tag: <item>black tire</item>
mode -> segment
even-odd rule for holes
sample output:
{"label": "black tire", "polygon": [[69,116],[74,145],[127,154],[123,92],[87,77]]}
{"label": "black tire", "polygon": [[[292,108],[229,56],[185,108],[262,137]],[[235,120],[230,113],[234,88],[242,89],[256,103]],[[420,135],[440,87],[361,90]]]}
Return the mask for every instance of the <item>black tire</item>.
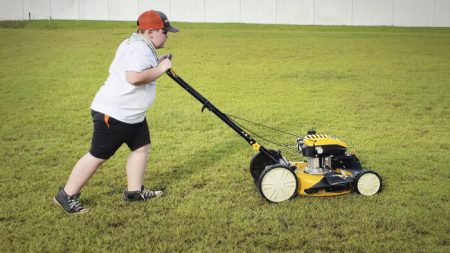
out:
{"label": "black tire", "polygon": [[[267,166],[272,165],[277,163],[265,154],[261,152],[258,152],[252,159],[250,163],[250,172],[252,176],[255,183],[256,184],[261,174]],[[274,150],[268,149],[269,153],[276,157],[278,156],[279,152]]]}
{"label": "black tire", "polygon": [[274,164],[276,165],[271,165],[264,169],[260,176],[258,180],[257,187],[258,191],[264,199],[270,202],[277,203],[292,199],[297,195],[299,184],[297,176],[292,168],[288,166],[279,164]]}
{"label": "black tire", "polygon": [[362,195],[366,196],[370,196],[374,195],[378,193],[382,190],[382,180],[380,176],[375,172],[370,170],[363,170],[355,176],[354,187],[354,191]]}

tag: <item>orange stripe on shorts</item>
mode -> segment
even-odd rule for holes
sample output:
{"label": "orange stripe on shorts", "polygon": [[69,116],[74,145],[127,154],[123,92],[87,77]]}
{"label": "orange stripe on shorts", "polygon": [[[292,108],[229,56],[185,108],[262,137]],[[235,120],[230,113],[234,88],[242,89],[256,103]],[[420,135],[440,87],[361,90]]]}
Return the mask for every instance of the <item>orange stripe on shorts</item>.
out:
{"label": "orange stripe on shorts", "polygon": [[104,121],[106,124],[108,128],[110,128],[109,121],[110,116],[105,114],[104,117]]}

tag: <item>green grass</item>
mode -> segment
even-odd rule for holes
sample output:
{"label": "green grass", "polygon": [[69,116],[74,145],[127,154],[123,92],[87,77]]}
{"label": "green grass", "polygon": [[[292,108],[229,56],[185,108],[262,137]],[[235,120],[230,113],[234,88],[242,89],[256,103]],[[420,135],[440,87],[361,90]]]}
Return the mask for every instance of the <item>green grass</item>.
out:
{"label": "green grass", "polygon": [[[0,22],[0,158],[0,245],[4,252],[190,252],[265,252],[269,251],[318,252],[450,252],[450,245],[450,29],[373,27],[332,27],[177,23],[182,32],[170,35],[163,53],[172,52],[174,68],[183,78],[225,112],[301,134],[314,127],[319,131],[340,137],[356,150],[365,167],[372,168],[382,175],[385,185],[383,192],[371,198],[353,194],[331,198],[300,198],[276,205],[266,203],[255,191],[248,168],[253,152],[245,141],[209,112],[200,113],[201,105],[167,76],[158,80],[158,98],[147,114],[152,136],[152,149],[146,177],[146,186],[165,189],[167,195],[155,201],[132,204],[121,201],[121,194],[126,184],[124,166],[128,150],[124,147],[96,173],[82,193],[82,202],[91,210],[87,215],[67,217],[51,201],[59,186],[65,182],[74,164],[89,148],[92,125],[89,110],[91,100],[107,76],[108,68],[118,44],[134,30],[133,22],[32,21],[28,22]],[[294,144],[295,139],[252,126],[259,133],[285,144]],[[301,160],[294,152],[285,152],[290,160]],[[276,146],[261,142],[271,148]]]}

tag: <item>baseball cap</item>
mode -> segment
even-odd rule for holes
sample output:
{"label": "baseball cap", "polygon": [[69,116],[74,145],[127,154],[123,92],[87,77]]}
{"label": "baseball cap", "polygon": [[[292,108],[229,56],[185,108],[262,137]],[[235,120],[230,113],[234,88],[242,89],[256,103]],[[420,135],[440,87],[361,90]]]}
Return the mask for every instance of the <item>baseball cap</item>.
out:
{"label": "baseball cap", "polygon": [[149,11],[143,12],[139,17],[137,23],[138,27],[142,30],[157,29],[162,29],[169,32],[178,32],[179,30],[178,28],[171,26],[169,21],[167,17],[164,13],[157,11],[151,10]]}

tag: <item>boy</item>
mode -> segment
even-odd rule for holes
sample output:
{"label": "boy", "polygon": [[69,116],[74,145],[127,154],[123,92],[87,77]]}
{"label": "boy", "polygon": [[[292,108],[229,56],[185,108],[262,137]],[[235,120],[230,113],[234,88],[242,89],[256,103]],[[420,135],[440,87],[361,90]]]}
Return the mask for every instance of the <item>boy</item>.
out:
{"label": "boy", "polygon": [[156,86],[155,80],[164,74],[171,66],[171,61],[167,56],[157,57],[156,49],[163,48],[168,36],[168,32],[179,32],[178,28],[171,26],[165,14],[161,12],[151,10],[140,14],[137,23],[139,29],[119,45],[114,59],[109,68],[109,76],[96,95],[91,105],[91,110],[94,126],[92,141],[90,149],[74,166],[65,186],[60,188],[53,201],[68,214],[86,213],[88,209],[84,208],[79,201],[80,191],[99,167],[117,151],[122,144],[126,143],[131,151],[128,157],[126,166],[127,182],[127,189],[124,193],[124,201],[138,201],[147,200],[161,196],[164,192],[144,189],[144,175],[150,143],[150,135],[145,115],[155,98]]}

